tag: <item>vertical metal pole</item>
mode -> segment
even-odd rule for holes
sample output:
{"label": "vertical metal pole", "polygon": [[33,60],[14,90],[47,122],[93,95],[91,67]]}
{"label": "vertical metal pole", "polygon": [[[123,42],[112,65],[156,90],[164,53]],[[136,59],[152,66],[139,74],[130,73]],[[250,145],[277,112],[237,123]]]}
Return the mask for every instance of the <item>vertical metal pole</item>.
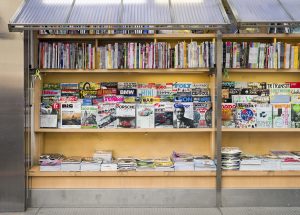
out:
{"label": "vertical metal pole", "polygon": [[215,107],[215,111],[216,139],[215,137],[216,143],[216,151],[215,153],[217,161],[216,182],[216,206],[221,208],[222,204],[222,179],[221,158],[222,136],[222,65],[223,67],[222,59],[223,55],[222,34],[220,30],[217,32],[216,49],[216,67],[217,71],[216,78],[216,92]]}

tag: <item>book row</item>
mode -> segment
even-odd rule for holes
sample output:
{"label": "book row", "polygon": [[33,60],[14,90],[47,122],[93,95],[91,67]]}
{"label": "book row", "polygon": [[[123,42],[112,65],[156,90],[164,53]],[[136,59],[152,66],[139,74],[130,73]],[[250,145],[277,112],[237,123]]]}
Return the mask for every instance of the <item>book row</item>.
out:
{"label": "book row", "polygon": [[270,171],[293,170],[300,170],[300,151],[295,151],[290,152],[288,151],[271,151],[269,155],[256,156],[252,155],[243,154],[239,148],[235,147],[224,147],[221,152],[222,156],[222,170],[229,170],[260,171]]}
{"label": "book row", "polygon": [[223,45],[223,63],[225,68],[249,68],[272,69],[299,69],[299,48],[300,44],[293,45],[293,44],[281,42],[273,43],[249,42],[224,42]]}
{"label": "book row", "polygon": [[216,167],[214,161],[207,156],[194,156],[190,154],[173,152],[172,157],[156,158],[132,158],[134,157],[118,158],[114,159],[112,156],[112,151],[96,151],[92,157],[86,157],[82,158],[77,156],[70,157],[66,157],[60,154],[45,154],[41,155],[39,160],[40,164],[40,171],[215,171]]}
{"label": "book row", "polygon": [[300,128],[300,84],[299,82],[277,83],[255,82],[223,82],[222,87],[222,97],[223,101],[222,106],[222,121],[224,127],[234,128]]}
{"label": "book row", "polygon": [[215,47],[214,42],[204,42],[200,43],[194,42],[189,43],[183,42],[179,42],[173,49],[170,43],[163,42],[141,43],[117,43],[96,47],[91,43],[73,43],[55,42],[51,43],[47,42],[39,42],[39,67],[43,69],[95,69],[96,67],[100,69],[156,69],[179,68],[205,68],[214,67],[215,61]]}

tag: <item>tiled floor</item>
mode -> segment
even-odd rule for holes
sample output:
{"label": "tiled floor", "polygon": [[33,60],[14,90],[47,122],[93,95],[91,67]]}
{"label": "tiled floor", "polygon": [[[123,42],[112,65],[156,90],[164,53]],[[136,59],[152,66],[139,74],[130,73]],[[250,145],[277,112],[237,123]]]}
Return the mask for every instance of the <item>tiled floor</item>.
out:
{"label": "tiled floor", "polygon": [[300,215],[300,208],[223,208],[219,209],[215,208],[29,208],[26,212],[22,213],[0,213],[0,215],[183,215],[244,215]]}

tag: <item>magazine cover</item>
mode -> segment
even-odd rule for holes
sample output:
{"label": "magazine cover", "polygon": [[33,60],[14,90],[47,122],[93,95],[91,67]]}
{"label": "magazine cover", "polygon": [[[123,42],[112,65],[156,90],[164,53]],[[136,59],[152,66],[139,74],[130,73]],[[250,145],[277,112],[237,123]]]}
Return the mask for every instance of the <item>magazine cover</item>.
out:
{"label": "magazine cover", "polygon": [[173,117],[174,107],[174,103],[170,102],[160,102],[162,103],[157,103],[154,105],[155,109],[155,127],[158,128],[173,128]]}
{"label": "magazine cover", "polygon": [[81,90],[80,93],[80,98],[97,98],[97,90]]}
{"label": "magazine cover", "polygon": [[103,97],[103,102],[106,103],[120,103],[124,102],[124,96],[118,95],[107,95]]}
{"label": "magazine cover", "polygon": [[197,128],[207,128],[212,126],[212,106],[210,102],[198,102],[193,104],[194,112],[194,127]]}
{"label": "magazine cover", "polygon": [[291,122],[292,128],[300,128],[300,104],[292,104],[291,107],[292,107],[291,112]]}
{"label": "magazine cover", "polygon": [[90,82],[80,82],[79,85],[79,89],[82,90],[96,90],[100,88],[100,85],[98,83]]}
{"label": "magazine cover", "polygon": [[41,100],[42,102],[40,108],[40,127],[43,128],[57,128],[58,124],[59,103],[59,97],[55,96],[45,96],[47,97],[42,96]]}
{"label": "magazine cover", "polygon": [[236,128],[256,128],[256,103],[238,103],[236,104],[235,119],[235,124]]}
{"label": "magazine cover", "polygon": [[236,103],[240,102],[243,103],[247,103],[252,102],[252,100],[256,97],[258,96],[256,95],[234,95],[230,96],[232,97],[232,103]]}
{"label": "magazine cover", "polygon": [[136,109],[136,128],[154,128],[154,106],[151,104],[137,104]]}
{"label": "magazine cover", "polygon": [[257,128],[271,128],[273,127],[273,123],[272,114],[273,113],[272,106],[271,104],[257,104],[256,110],[257,112],[257,116],[256,120],[257,124]]}
{"label": "magazine cover", "polygon": [[192,82],[174,82],[173,85],[173,91],[179,93],[187,93],[191,94],[192,90],[193,84]]}
{"label": "magazine cover", "polygon": [[209,96],[210,94],[210,92],[208,88],[193,88],[192,91],[192,96]]}
{"label": "magazine cover", "polygon": [[81,128],[97,128],[97,125],[96,118],[98,110],[97,106],[81,106]]}
{"label": "magazine cover", "polygon": [[69,96],[79,97],[80,93],[80,90],[78,89],[63,89],[65,90],[61,90],[61,96],[64,97],[71,97]]}
{"label": "magazine cover", "polygon": [[135,104],[123,103],[117,103],[116,106],[117,125],[118,128],[135,128],[136,124],[135,122],[136,120],[136,106]]}
{"label": "magazine cover", "polygon": [[173,89],[173,83],[159,83],[161,84],[156,84],[157,96],[163,97],[165,96],[169,96],[174,94]]}
{"label": "magazine cover", "polygon": [[116,109],[116,104],[112,103],[98,103],[98,113],[96,119],[98,128],[115,128],[117,127]]}
{"label": "magazine cover", "polygon": [[194,128],[194,115],[193,104],[192,102],[190,103],[175,103],[174,105],[173,124],[174,128]]}
{"label": "magazine cover", "polygon": [[236,104],[234,103],[222,103],[222,126],[230,128],[235,128],[235,120],[234,113],[235,115]]}
{"label": "magazine cover", "polygon": [[60,88],[61,90],[66,89],[79,89],[79,87],[78,83],[60,83]]}
{"label": "magazine cover", "polygon": [[137,82],[118,82],[118,89],[137,89]]}
{"label": "magazine cover", "polygon": [[81,103],[79,102],[67,102],[61,104],[61,128],[81,128]]}
{"label": "magazine cover", "polygon": [[291,124],[291,104],[289,103],[284,103],[280,104],[280,103],[278,104],[273,104],[273,128],[289,128]]}

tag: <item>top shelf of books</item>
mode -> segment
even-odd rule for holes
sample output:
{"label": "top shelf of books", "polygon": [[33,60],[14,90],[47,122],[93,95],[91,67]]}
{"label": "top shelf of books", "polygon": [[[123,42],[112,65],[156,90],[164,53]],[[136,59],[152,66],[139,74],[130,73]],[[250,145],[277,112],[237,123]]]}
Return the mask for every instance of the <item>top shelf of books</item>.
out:
{"label": "top shelf of books", "polygon": [[216,34],[149,34],[126,35],[120,34],[104,34],[100,35],[96,34],[73,34],[75,35],[70,34],[66,35],[66,34],[57,35],[51,34],[41,34],[37,35],[38,40],[39,39],[120,39],[124,40],[125,39],[162,39],[166,40],[181,39],[211,39],[216,38]]}

